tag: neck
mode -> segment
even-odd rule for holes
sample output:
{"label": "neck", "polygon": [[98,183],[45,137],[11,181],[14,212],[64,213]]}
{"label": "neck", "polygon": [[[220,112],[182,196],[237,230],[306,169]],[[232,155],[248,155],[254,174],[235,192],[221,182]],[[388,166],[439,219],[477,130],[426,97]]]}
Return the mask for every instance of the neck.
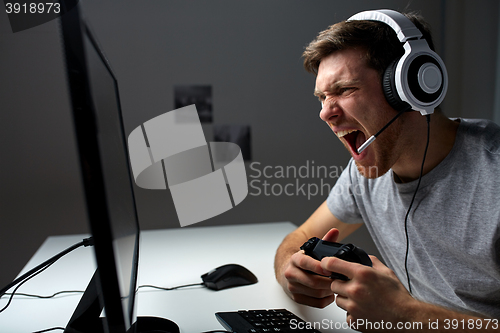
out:
{"label": "neck", "polygon": [[[400,182],[409,182],[419,178],[423,158],[427,139],[427,126],[426,117],[422,116],[417,112],[410,112],[405,122],[407,124],[403,133],[404,139],[407,144],[403,145],[405,149],[401,154],[399,158],[393,166],[392,169]],[[454,144],[457,130],[459,123],[451,120],[445,116],[440,112],[436,112],[431,115],[430,126],[430,136],[429,145],[423,170],[424,175],[436,167],[450,152]]]}

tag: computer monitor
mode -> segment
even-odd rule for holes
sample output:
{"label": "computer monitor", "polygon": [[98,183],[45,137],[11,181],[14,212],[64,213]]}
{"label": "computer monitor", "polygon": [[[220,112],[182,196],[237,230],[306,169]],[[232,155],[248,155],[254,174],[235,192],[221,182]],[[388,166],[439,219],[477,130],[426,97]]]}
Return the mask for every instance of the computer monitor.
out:
{"label": "computer monitor", "polygon": [[[84,188],[87,213],[94,244],[97,269],[64,332],[103,332],[116,333],[150,331],[179,332],[178,327],[170,321],[159,318],[136,318],[136,298],[139,250],[139,227],[132,184],[126,140],[121,112],[117,81],[108,61],[81,15],[79,4],[61,16],[61,26],[70,96],[81,172]],[[104,307],[104,316],[100,316]]]}

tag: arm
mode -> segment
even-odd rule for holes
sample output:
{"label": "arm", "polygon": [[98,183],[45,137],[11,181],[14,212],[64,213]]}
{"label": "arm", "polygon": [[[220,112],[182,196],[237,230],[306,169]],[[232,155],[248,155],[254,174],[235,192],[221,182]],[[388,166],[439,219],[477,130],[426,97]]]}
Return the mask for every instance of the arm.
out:
{"label": "arm", "polygon": [[434,305],[418,301],[417,300],[412,310],[410,311],[414,311],[414,316],[410,317],[410,321],[423,323],[421,332],[443,332],[458,331],[466,333],[469,332],[498,332],[500,329],[500,319],[485,318],[458,312]]}
{"label": "arm", "polygon": [[336,300],[337,305],[347,311],[347,321],[352,328],[363,332],[368,331],[386,331],[402,328],[398,331],[439,332],[498,332],[500,325],[498,319],[487,319],[461,313],[414,299],[408,292],[395,275],[393,271],[380,262],[376,257],[372,256],[373,268],[345,261],[332,257],[325,258],[320,262],[323,269],[341,273],[349,277],[349,281],[335,280],[331,282],[331,291],[338,294]]}
{"label": "arm", "polygon": [[321,276],[311,274],[305,271],[312,271],[319,274],[326,275],[331,274],[322,270],[320,262],[307,256],[298,248],[311,237],[319,237],[329,241],[339,241],[346,237],[361,226],[361,224],[346,224],[337,219],[330,211],[327,206],[325,201],[311,216],[307,221],[285,238],[276,253],[275,260],[275,272],[277,280],[282,286],[286,293],[295,301],[299,303],[322,308],[326,306],[334,301],[334,294],[330,289],[331,279]]}

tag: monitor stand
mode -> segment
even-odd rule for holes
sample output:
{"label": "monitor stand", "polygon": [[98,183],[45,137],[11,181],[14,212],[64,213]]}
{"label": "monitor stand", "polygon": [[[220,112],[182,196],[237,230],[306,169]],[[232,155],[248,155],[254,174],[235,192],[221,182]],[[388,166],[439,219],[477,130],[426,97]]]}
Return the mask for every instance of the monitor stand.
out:
{"label": "monitor stand", "polygon": [[136,321],[128,331],[128,333],[180,333],[180,330],[177,324],[174,322],[164,318],[154,317],[137,317]]}
{"label": "monitor stand", "polygon": [[[63,333],[106,333],[105,328],[105,318],[100,317],[103,309],[99,299],[102,293],[98,285],[98,270],[96,270],[80,301],[66,327]],[[126,333],[144,333],[148,332],[155,333],[181,333],[177,324],[167,319],[155,317],[137,317],[136,321]]]}

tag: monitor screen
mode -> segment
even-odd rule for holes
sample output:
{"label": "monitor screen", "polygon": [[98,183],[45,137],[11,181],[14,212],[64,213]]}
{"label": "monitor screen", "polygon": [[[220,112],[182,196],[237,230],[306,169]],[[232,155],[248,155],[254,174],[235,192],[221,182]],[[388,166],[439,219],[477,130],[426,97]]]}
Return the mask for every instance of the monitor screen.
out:
{"label": "monitor screen", "polygon": [[114,257],[124,316],[126,326],[129,327],[134,317],[134,295],[137,267],[137,255],[139,228],[136,215],[134,199],[128,166],[128,161],[118,95],[117,82],[107,62],[92,38],[90,31],[86,28],[84,46],[86,51],[91,93],[95,114],[98,142],[108,210]]}
{"label": "monitor screen", "polygon": [[[81,17],[78,5],[61,17],[61,22],[76,136],[85,194],[87,210],[92,235],[94,239],[96,260],[98,268],[89,288],[95,291],[85,293],[67,329],[82,332],[94,330],[96,326],[104,326],[108,332],[125,332],[131,328],[136,319],[135,306],[135,295],[138,266],[139,230],[128,160],[128,155],[120,107],[117,81],[105,56],[92,33]],[[101,320],[99,316],[104,306],[105,319]],[[89,310],[97,302],[99,309]],[[84,319],[79,319],[83,315]]]}
{"label": "monitor screen", "polygon": [[65,333],[107,332],[112,333],[132,333],[157,331],[178,333],[180,328],[174,323],[164,318],[136,317],[136,298],[139,250],[139,227],[135,203],[129,159],[120,104],[117,81],[109,63],[92,32],[81,16],[79,4],[61,16],[61,26],[74,125],[81,172],[84,188],[87,213],[94,244],[97,269],[66,328]]}

